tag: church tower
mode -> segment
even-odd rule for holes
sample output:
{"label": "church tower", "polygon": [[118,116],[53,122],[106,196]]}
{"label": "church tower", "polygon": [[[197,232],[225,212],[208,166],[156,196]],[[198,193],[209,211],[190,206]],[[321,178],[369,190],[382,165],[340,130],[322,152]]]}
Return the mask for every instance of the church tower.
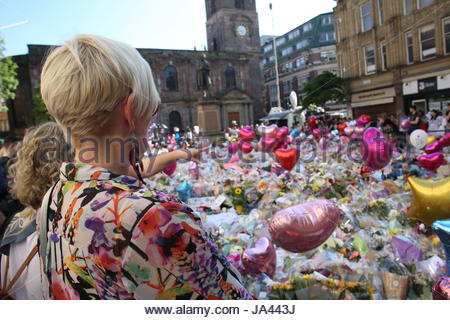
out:
{"label": "church tower", "polygon": [[207,18],[207,31],[208,51],[240,52],[247,53],[260,53],[261,51],[258,19],[258,15],[256,9],[256,0],[205,0],[206,4]]}

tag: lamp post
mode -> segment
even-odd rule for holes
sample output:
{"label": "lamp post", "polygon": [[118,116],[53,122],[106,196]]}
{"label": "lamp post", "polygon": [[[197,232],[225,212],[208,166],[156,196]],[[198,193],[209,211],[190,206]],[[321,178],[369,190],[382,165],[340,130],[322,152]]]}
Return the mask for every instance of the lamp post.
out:
{"label": "lamp post", "polygon": [[275,61],[275,70],[276,78],[277,98],[277,107],[279,113],[282,110],[281,107],[281,98],[279,82],[278,60],[277,53],[276,38],[275,33],[273,9],[273,6],[271,2],[269,5],[271,13],[272,21],[272,28],[274,53]]}

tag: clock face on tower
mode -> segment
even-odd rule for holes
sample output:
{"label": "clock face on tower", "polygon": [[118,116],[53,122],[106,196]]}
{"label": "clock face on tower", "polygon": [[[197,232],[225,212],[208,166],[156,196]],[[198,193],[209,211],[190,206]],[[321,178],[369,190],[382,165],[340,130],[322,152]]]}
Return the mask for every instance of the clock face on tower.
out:
{"label": "clock face on tower", "polygon": [[237,34],[241,37],[243,37],[247,35],[247,29],[244,25],[240,25],[236,28]]}

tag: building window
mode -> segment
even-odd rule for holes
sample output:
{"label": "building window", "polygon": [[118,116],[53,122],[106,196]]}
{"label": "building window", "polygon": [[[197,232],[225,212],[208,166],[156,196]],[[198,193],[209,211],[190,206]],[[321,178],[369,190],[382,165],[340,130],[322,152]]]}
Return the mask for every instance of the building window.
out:
{"label": "building window", "polygon": [[431,59],[436,57],[436,49],[435,32],[435,28],[434,24],[420,28],[419,30],[420,42],[421,56],[421,60],[426,60]]}
{"label": "building window", "polygon": [[169,113],[169,128],[171,132],[174,132],[174,128],[182,129],[182,119],[180,113],[177,111],[173,111]]}
{"label": "building window", "polygon": [[226,89],[231,89],[236,88],[236,76],[235,71],[233,67],[229,66],[230,67],[227,67],[225,71]]}
{"label": "building window", "polygon": [[388,66],[387,59],[387,47],[385,43],[382,43],[381,46],[381,53],[382,65],[382,69],[383,71],[387,70]]}
{"label": "building window", "polygon": [[281,55],[284,56],[291,54],[294,50],[293,51],[293,47],[289,47],[287,48],[286,48],[281,51]]}
{"label": "building window", "polygon": [[211,14],[214,14],[217,10],[216,4],[216,0],[211,0]]}
{"label": "building window", "polygon": [[306,61],[305,57],[301,57],[296,60],[296,64],[297,68],[302,68],[306,66]]}
{"label": "building window", "polygon": [[408,33],[405,35],[406,43],[407,62],[407,64],[412,64],[414,61],[414,55],[413,38],[412,33]]}
{"label": "building window", "polygon": [[326,15],[328,16],[324,16],[322,19],[322,25],[329,25],[333,23],[333,16],[331,15]]}
{"label": "building window", "polygon": [[367,2],[360,7],[361,21],[362,28],[362,32],[368,31],[368,30],[372,29],[373,25],[372,14],[372,7],[370,2]]}
{"label": "building window", "polygon": [[375,54],[374,47],[373,45],[369,45],[364,47],[365,67],[365,71],[366,75],[372,74],[376,72]]}
{"label": "building window", "polygon": [[335,33],[333,32],[324,32],[326,33],[321,33],[319,37],[319,41],[321,42],[325,42],[334,41],[335,39]]}
{"label": "building window", "polygon": [[418,9],[421,9],[431,5],[435,3],[435,0],[417,0],[417,5]]}
{"label": "building window", "polygon": [[324,62],[335,62],[336,60],[336,51],[334,50],[330,50],[328,51],[322,51],[320,52],[321,60]]}
{"label": "building window", "polygon": [[443,30],[444,48],[444,52],[446,55],[450,54],[450,17],[443,19]]}
{"label": "building window", "polygon": [[410,14],[413,10],[413,0],[403,0],[404,8],[404,14],[406,15]]}
{"label": "building window", "polygon": [[384,21],[384,0],[379,0],[377,1],[378,5],[378,10],[379,24],[382,25],[383,25]]}
{"label": "building window", "polygon": [[269,45],[264,46],[264,51],[265,53],[273,50],[273,44],[269,44]]}
{"label": "building window", "polygon": [[166,89],[168,91],[177,91],[178,89],[177,70],[174,66],[169,66],[164,69],[164,73]]}
{"label": "building window", "polygon": [[238,9],[243,9],[243,10],[245,9],[245,5],[244,0],[235,0],[235,7]]}
{"label": "building window", "polygon": [[285,43],[286,41],[285,37],[282,37],[276,40],[276,45],[279,46]]}
{"label": "building window", "polygon": [[312,30],[313,26],[311,22],[307,23],[303,26],[303,32],[307,32],[311,30]]}
{"label": "building window", "polygon": [[299,36],[300,35],[300,31],[301,30],[297,29],[293,31],[288,34],[288,39],[291,40]]}
{"label": "building window", "polygon": [[305,39],[307,40],[303,40],[297,43],[296,45],[296,49],[298,50],[306,47],[309,46],[309,42],[310,44],[309,40]]}

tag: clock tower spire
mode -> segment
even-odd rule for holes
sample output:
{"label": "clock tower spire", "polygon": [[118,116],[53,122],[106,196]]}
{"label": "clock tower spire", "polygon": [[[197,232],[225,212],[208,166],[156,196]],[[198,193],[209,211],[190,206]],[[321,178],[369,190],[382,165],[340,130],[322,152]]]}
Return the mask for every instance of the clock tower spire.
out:
{"label": "clock tower spire", "polygon": [[260,53],[260,40],[258,20],[258,13],[257,15],[255,0],[205,0],[207,15],[207,29],[208,51],[221,51],[251,53]]}

